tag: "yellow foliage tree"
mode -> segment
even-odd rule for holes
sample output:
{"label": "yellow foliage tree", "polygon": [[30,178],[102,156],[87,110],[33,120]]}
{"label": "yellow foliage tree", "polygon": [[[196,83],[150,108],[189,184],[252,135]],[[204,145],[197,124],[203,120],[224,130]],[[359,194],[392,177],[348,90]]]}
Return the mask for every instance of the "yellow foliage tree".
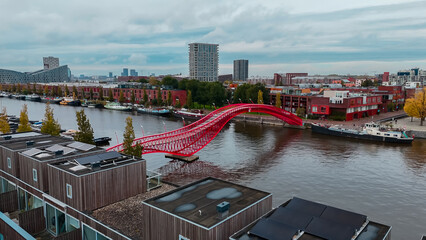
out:
{"label": "yellow foliage tree", "polygon": [[20,122],[18,126],[17,132],[27,132],[32,130],[29,121],[28,116],[27,105],[25,104],[24,103],[23,108],[20,113]]}
{"label": "yellow foliage tree", "polygon": [[404,107],[404,111],[406,112],[408,116],[413,117],[420,118],[420,126],[423,126],[423,123],[426,117],[426,88],[424,88],[419,92],[415,94],[414,98],[411,98],[407,99]]}
{"label": "yellow foliage tree", "polygon": [[278,92],[276,95],[276,102],[275,106],[278,108],[281,108],[282,103],[281,100],[281,94]]}
{"label": "yellow foliage tree", "polygon": [[0,130],[3,134],[11,132],[10,131],[10,126],[8,122],[7,116],[6,107],[3,107],[2,114],[1,112],[0,119]]}
{"label": "yellow foliage tree", "polygon": [[263,104],[263,93],[260,89],[258,92],[258,96],[257,103],[259,104]]}

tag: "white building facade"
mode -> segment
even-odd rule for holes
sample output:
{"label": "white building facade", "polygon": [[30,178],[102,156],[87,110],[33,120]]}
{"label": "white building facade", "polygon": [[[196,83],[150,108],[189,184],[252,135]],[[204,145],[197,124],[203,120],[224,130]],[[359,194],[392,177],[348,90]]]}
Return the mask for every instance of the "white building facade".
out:
{"label": "white building facade", "polygon": [[218,59],[219,55],[218,50],[219,44],[194,43],[189,43],[189,75],[191,79],[196,79],[202,81],[211,82],[218,81]]}

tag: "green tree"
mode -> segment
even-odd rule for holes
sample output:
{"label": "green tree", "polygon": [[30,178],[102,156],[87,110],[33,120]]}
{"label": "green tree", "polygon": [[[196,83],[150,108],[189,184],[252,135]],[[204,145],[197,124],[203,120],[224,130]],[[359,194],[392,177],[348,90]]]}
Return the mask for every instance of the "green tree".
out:
{"label": "green tree", "polygon": [[177,80],[169,75],[167,76],[165,76],[162,80],[161,84],[165,86],[169,86],[173,88],[173,89],[177,89],[179,85]]}
{"label": "green tree", "polygon": [[7,115],[6,107],[3,107],[2,112],[0,116],[0,130],[3,134],[11,132],[10,131],[10,126],[8,122]]}
{"label": "green tree", "polygon": [[376,85],[375,84],[372,80],[368,79],[364,81],[363,81],[361,85],[363,87],[368,87]]}
{"label": "green tree", "polygon": [[192,97],[192,93],[191,90],[187,90],[187,97],[186,104],[189,110],[190,109],[193,107]]}
{"label": "green tree", "polygon": [[129,155],[141,157],[143,148],[140,144],[137,144],[133,146],[133,142],[135,138],[135,135],[131,117],[130,116],[126,118],[126,125],[125,130],[123,134],[123,143],[124,153]]}
{"label": "green tree", "polygon": [[31,92],[36,93],[37,91],[36,84],[34,82],[33,87],[33,91]]}
{"label": "green tree", "polygon": [[[84,89],[84,87],[81,88],[82,89],[82,99],[85,99],[86,98],[86,94]],[[79,96],[77,95],[77,96]],[[78,98],[78,97],[77,98]]]}
{"label": "green tree", "polygon": [[132,90],[131,94],[131,98],[130,102],[133,104],[134,104],[136,100],[134,99],[136,98],[135,95],[135,90],[132,89],[131,92]]}
{"label": "green tree", "polygon": [[86,115],[84,111],[84,109],[80,110],[82,111],[77,111],[76,114],[77,123],[78,127],[78,132],[74,135],[74,140],[81,142],[90,144],[94,144],[94,133],[89,120]]}
{"label": "green tree", "polygon": [[57,88],[57,95],[58,97],[62,97],[63,96],[61,87],[59,85]]}
{"label": "green tree", "polygon": [[14,84],[13,83],[11,90],[12,92],[16,92],[17,88],[18,87]]}
{"label": "green tree", "polygon": [[302,107],[303,108],[298,107],[296,110],[296,115],[299,117],[303,117],[305,115],[306,109]]}
{"label": "green tree", "polygon": [[115,100],[114,99],[113,93],[111,88],[109,88],[108,96],[108,100],[111,102]]}
{"label": "green tree", "polygon": [[258,103],[259,104],[263,104],[263,93],[260,89],[258,92],[257,104]]}
{"label": "green tree", "polygon": [[148,103],[148,96],[146,92],[146,88],[144,88],[143,91],[143,103],[146,104]]}
{"label": "green tree", "polygon": [[42,133],[49,134],[55,136],[59,136],[60,132],[60,126],[57,120],[54,119],[53,110],[50,106],[50,103],[46,103],[45,113],[45,117],[42,124],[41,131]]}
{"label": "green tree", "polygon": [[276,95],[276,101],[275,105],[277,108],[281,108],[282,103],[281,100],[281,96],[280,92],[277,92]]}
{"label": "green tree", "polygon": [[120,103],[124,103],[125,101],[124,95],[122,90],[120,90],[119,97],[119,101]]}
{"label": "green tree", "polygon": [[18,82],[17,87],[17,92],[20,93],[21,93],[22,89],[21,83],[20,85]]}
{"label": "green tree", "polygon": [[90,100],[93,100],[93,96],[94,92],[93,94],[93,90],[94,89],[90,88],[89,95]]}
{"label": "green tree", "polygon": [[170,91],[168,91],[167,96],[167,105],[170,106],[172,105],[172,95]]}
{"label": "green tree", "polygon": [[163,105],[162,94],[161,88],[159,87],[158,86],[157,93],[157,103],[159,106]]}
{"label": "green tree", "polygon": [[49,94],[49,89],[47,85],[44,86],[43,94],[46,96],[50,95]]}
{"label": "green tree", "polygon": [[78,91],[75,85],[72,87],[72,90],[73,96],[77,96],[78,99]]}
{"label": "green tree", "polygon": [[20,122],[18,126],[17,132],[27,132],[32,130],[32,129],[29,122],[28,115],[27,106],[28,105],[24,104],[20,114]]}
{"label": "green tree", "polygon": [[103,95],[103,88],[101,87],[98,88],[99,94],[99,100],[103,100],[104,96]]}

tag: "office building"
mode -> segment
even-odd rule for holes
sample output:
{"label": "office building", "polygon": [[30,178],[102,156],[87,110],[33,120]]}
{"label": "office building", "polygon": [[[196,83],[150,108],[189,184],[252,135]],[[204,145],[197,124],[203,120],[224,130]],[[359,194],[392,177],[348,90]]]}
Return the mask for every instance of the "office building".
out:
{"label": "office building", "polygon": [[128,68],[123,68],[123,73],[122,71],[121,76],[129,76],[128,72]]}
{"label": "office building", "polygon": [[189,43],[189,75],[191,79],[196,79],[201,81],[205,81],[209,82],[218,81],[218,55],[219,57],[218,49],[219,44],[194,43]]}
{"label": "office building", "polygon": [[248,77],[248,60],[234,60],[233,75],[233,80],[241,80],[246,81]]}
{"label": "office building", "polygon": [[138,76],[138,72],[135,71],[135,69],[130,69],[130,76]]}
{"label": "office building", "polygon": [[67,65],[62,66],[52,69],[43,69],[38,71],[32,72],[26,72],[24,73],[11,70],[0,69],[0,83],[15,83],[15,84],[19,83],[23,84],[30,83],[39,83],[62,82],[69,82],[71,79],[71,72]]}
{"label": "office building", "polygon": [[111,78],[113,77],[113,72],[109,72],[109,73],[108,77]]}
{"label": "office building", "polygon": [[51,69],[59,67],[59,58],[55,58],[55,57],[50,56],[48,57],[43,57],[43,61],[44,69],[45,70]]}

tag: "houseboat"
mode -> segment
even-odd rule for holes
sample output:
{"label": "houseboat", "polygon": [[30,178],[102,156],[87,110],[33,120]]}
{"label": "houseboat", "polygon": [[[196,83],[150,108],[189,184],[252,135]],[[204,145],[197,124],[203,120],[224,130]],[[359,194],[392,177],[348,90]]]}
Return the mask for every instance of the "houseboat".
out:
{"label": "houseboat", "polygon": [[137,112],[140,113],[155,115],[162,116],[168,116],[170,114],[170,110],[162,108],[145,108],[141,107],[143,108],[137,108]]}
{"label": "houseboat", "polygon": [[62,101],[61,100],[60,105],[76,106],[80,106],[81,104],[80,100],[76,99],[72,97],[64,97]]}
{"label": "houseboat", "polygon": [[186,120],[196,120],[196,121],[204,117],[206,115],[200,110],[196,110],[190,111],[183,108],[184,109],[178,110],[173,112],[173,116],[178,118],[182,118]]}
{"label": "houseboat", "polygon": [[328,135],[344,137],[359,139],[375,141],[381,142],[400,143],[405,143],[410,144],[415,138],[407,136],[406,132],[401,130],[389,130],[373,122],[369,123],[366,123],[363,128],[359,130],[355,129],[351,129],[336,125],[331,126],[319,124],[312,124],[312,131],[316,133],[324,134]]}
{"label": "houseboat", "polygon": [[32,95],[27,95],[25,98],[25,100],[30,101],[40,102],[41,101],[41,97],[39,95],[35,94],[30,94]]}
{"label": "houseboat", "polygon": [[132,107],[130,106],[124,106],[119,103],[115,102],[110,102],[108,103],[104,106],[104,107],[108,109],[114,110],[125,111],[131,111],[132,109]]}

